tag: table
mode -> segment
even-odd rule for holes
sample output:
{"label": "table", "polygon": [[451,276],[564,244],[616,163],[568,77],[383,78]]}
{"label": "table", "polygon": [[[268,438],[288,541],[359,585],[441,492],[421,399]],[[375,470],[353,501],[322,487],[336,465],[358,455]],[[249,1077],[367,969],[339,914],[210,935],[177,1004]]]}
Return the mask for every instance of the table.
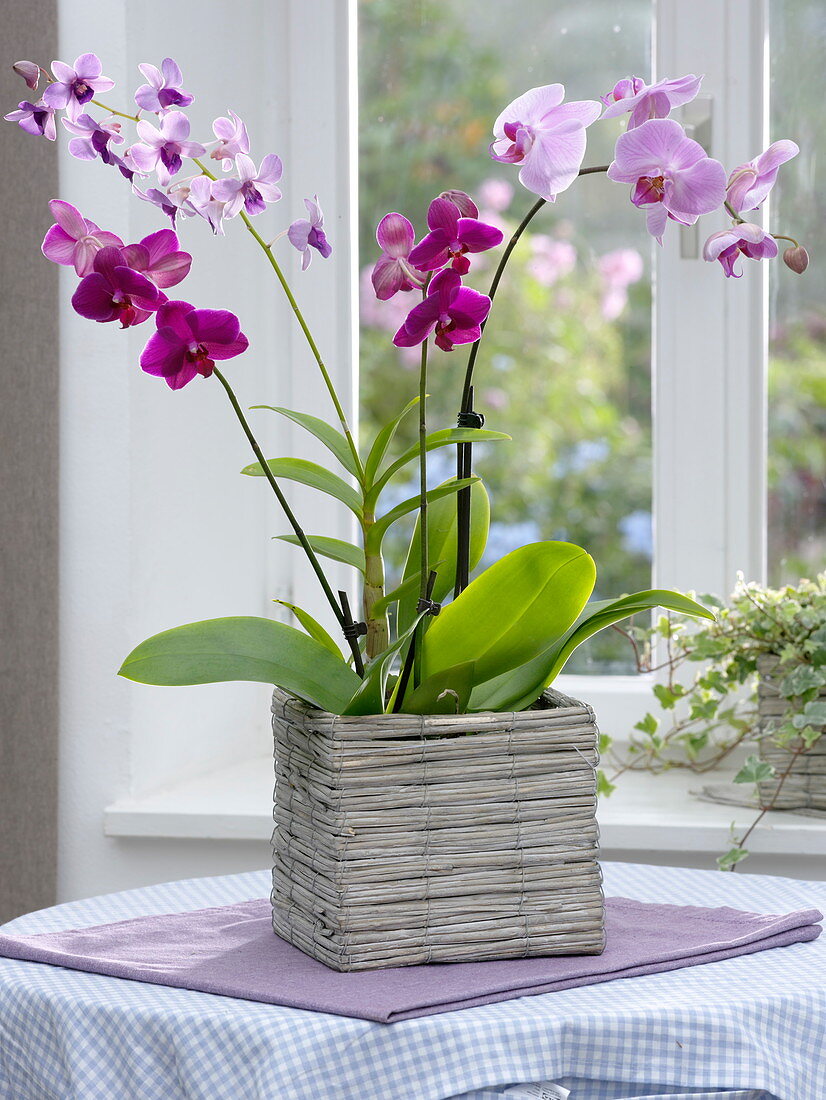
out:
{"label": "table", "polygon": [[[522,1099],[507,1086],[538,1081],[556,1082],[571,1090],[570,1100],[614,1100],[644,1097],[690,1100],[711,1095],[736,1100],[820,1100],[826,1095],[826,934],[816,941],[673,972],[612,982],[386,1025],[179,990],[0,958],[0,1099],[5,1100],[193,1100],[481,1100]],[[625,864],[605,864],[605,894],[681,904],[726,905],[768,913],[813,907],[826,911],[826,884],[760,876]],[[16,919],[4,928],[30,934],[108,922],[138,915],[196,909],[268,894],[269,871],[165,884],[61,905]]]}

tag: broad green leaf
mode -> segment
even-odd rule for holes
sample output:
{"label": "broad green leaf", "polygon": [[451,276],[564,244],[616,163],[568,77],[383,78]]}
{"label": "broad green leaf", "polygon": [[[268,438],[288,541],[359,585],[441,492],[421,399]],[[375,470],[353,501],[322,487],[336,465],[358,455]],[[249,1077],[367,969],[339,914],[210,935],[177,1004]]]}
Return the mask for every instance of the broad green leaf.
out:
{"label": "broad green leaf", "polygon": [[[484,429],[466,428],[456,428],[452,429],[443,429],[426,435],[426,451],[465,442],[480,443],[512,440],[509,435]],[[418,458],[420,451],[418,442],[409,448],[396,460],[381,473],[372,486],[367,497],[368,505],[378,499],[379,494],[392,477],[409,463]]]}
{"label": "broad green leaf", "polygon": [[359,476],[358,468],[345,435],[321,419],[309,414],[292,410],[285,408],[266,405],[255,405],[252,409],[265,409],[279,413],[303,427],[322,442],[335,456],[344,468],[355,477]]}
{"label": "broad green leaf", "polygon": [[367,456],[365,463],[365,473],[366,483],[368,487],[372,485],[381,463],[402,419],[419,403],[418,395],[410,401],[399,414],[378,432]]}
{"label": "broad green leaf", "polygon": [[[367,532],[366,536],[367,550],[374,553],[379,553],[384,535],[390,526],[399,519],[413,511],[419,507],[420,497],[416,495],[405,500],[390,511],[377,519]],[[480,479],[474,477],[449,481],[428,491],[426,495],[428,504],[454,493],[463,488],[472,485]]]}
{"label": "broad green leaf", "polygon": [[[440,561],[444,564],[438,570],[432,598],[441,603],[453,589],[455,581],[457,548],[457,502],[451,497],[445,497],[428,507],[428,557],[431,564]],[[490,516],[490,505],[487,492],[481,480],[471,486],[470,570],[474,569],[483,555],[488,535]],[[417,519],[411,540],[403,573],[403,578],[419,578],[420,562],[420,515]],[[399,629],[404,629],[415,616],[419,585],[415,583],[409,594],[399,599],[398,618]]]}
{"label": "broad green leaf", "polygon": [[747,858],[749,854],[746,849],[739,847],[734,847],[728,851],[725,855],[717,858],[718,869],[722,871],[732,871],[735,865]]}
{"label": "broad green leaf", "polygon": [[750,755],[743,766],[735,776],[733,782],[740,784],[758,783],[773,778],[775,774],[775,769],[771,764],[754,755]]}
{"label": "broad green leaf", "polygon": [[[307,539],[314,551],[320,555],[352,566],[364,574],[365,568],[365,558],[363,550],[354,544],[338,539],[325,536],[308,535]],[[286,542],[292,545],[300,546],[301,544],[297,536],[293,534],[274,536],[278,540]]]}
{"label": "broad green leaf", "polygon": [[381,714],[385,712],[387,682],[393,660],[398,652],[402,649],[411,637],[420,620],[424,617],[424,613],[417,618],[415,623],[390,646],[370,662],[365,669],[364,677],[341,713],[350,716],[358,715]]}
{"label": "broad green leaf", "polygon": [[342,656],[340,648],[326,630],[316,619],[303,609],[287,601],[276,599],[273,602],[290,609],[309,635],[317,640],[338,657]]}
{"label": "broad green leaf", "polygon": [[157,634],[138,645],[124,661],[119,674],[135,682],[166,686],[192,685],[228,681],[253,681],[274,684],[312,704],[334,713],[340,713],[362,681],[340,656],[336,657],[324,646],[298,629],[272,620],[255,617],[230,617],[191,623]]}
{"label": "broad green leaf", "polygon": [[475,677],[478,684],[511,669],[518,669],[544,651],[570,627],[579,615],[593,588],[596,572],[593,561],[586,551],[570,543],[548,541],[531,544],[512,551],[475,578],[466,589],[433,620],[422,644],[422,679],[461,663],[475,662]]}
{"label": "broad green leaf", "polygon": [[713,619],[713,615],[698,603],[679,593],[668,590],[645,590],[613,600],[593,601],[587,605],[571,628],[535,659],[511,673],[497,677],[475,689],[471,701],[471,710],[521,710],[530,705],[557,676],[575,649],[595,633],[631,615],[642,613],[656,606],[661,606],[684,614]]}
{"label": "broad green leaf", "polygon": [[[361,519],[362,513],[362,498],[356,490],[337,475],[317,464],[306,460],[286,457],[267,460],[267,465],[274,476],[295,481],[320,490],[334,497],[343,503]],[[256,462],[244,468],[241,473],[250,476],[264,476],[261,464]]]}
{"label": "broad green leaf", "polygon": [[474,681],[474,668],[473,661],[443,670],[424,680],[415,688],[406,692],[400,711],[406,713],[427,715],[436,714],[454,714],[463,713],[466,709]]}

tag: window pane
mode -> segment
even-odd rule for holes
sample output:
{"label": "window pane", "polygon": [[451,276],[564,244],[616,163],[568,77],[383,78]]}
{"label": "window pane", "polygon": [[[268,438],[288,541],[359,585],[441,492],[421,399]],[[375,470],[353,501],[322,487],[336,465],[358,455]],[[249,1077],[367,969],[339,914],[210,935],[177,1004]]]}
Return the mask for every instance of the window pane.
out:
{"label": "window pane", "polygon": [[[770,283],[769,454],[769,571],[771,583],[777,584],[809,576],[826,566],[826,305],[826,209],[824,164],[826,160],[826,115],[822,98],[812,91],[822,85],[823,59],[826,48],[826,9],[821,0],[771,0],[771,139],[792,138],[801,146],[802,154],[781,169],[772,197],[772,231],[794,237],[809,250],[813,262],[803,277],[793,274],[780,263],[772,265]],[[789,244],[780,240],[781,251]]]}
{"label": "window pane", "polygon": [[[477,447],[475,466],[491,493],[493,519],[487,560],[536,539],[566,539],[586,547],[598,565],[597,598],[651,586],[651,542],[650,238],[625,193],[599,175],[581,180],[537,216],[516,250],[492,311],[476,368],[476,408],[486,415],[487,427],[512,434],[514,443]],[[422,236],[428,203],[444,188],[470,191],[487,221],[501,224],[507,238],[536,199],[517,184],[515,168],[491,160],[486,153],[493,121],[509,101],[532,86],[561,81],[568,99],[596,99],[624,75],[650,76],[651,1],[540,4],[532,0],[495,5],[459,0],[359,0],[360,163],[360,245],[363,270],[361,349],[362,430],[367,438],[416,392],[419,351],[395,351],[391,337],[416,299],[408,293],[386,303],[376,302],[368,275],[377,256],[375,226],[392,209],[407,215]],[[468,349],[431,355],[429,419],[432,428],[454,426]],[[570,672],[630,672],[633,666],[626,641],[610,630],[580,650]],[[607,164],[621,126],[619,122],[591,127],[585,165]],[[451,476],[456,466],[453,450],[431,453],[432,484]],[[478,289],[488,290],[494,264],[479,256],[467,281]],[[399,572],[410,533],[399,531],[388,552],[390,572]],[[409,484],[398,490],[399,499],[417,492],[413,469]],[[411,417],[405,441],[413,442],[415,425]]]}

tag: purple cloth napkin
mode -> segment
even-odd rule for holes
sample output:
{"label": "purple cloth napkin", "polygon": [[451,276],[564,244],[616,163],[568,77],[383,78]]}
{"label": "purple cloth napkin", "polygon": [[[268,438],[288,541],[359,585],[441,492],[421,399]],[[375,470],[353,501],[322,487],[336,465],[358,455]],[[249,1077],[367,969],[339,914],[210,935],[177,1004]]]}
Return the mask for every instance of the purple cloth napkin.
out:
{"label": "purple cloth napkin", "polygon": [[601,956],[560,956],[473,963],[436,964],[349,973],[335,972],[273,935],[269,899],[259,899],[191,912],[147,916],[89,928],[31,935],[0,934],[0,955],[145,982],[387,1023],[610,980],[673,970],[815,939],[820,933],[821,913],[813,909],[782,915],[763,915],[726,908],[707,908],[646,903],[624,898],[609,898],[606,903],[607,947]]}

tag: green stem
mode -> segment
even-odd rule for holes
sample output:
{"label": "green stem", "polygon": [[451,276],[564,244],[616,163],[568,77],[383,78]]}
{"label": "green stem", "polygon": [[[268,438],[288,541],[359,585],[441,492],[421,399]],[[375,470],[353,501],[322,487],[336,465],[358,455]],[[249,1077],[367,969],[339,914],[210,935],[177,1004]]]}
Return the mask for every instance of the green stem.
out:
{"label": "green stem", "polygon": [[101,102],[96,99],[92,99],[90,102],[108,112],[109,114],[124,118],[134,122],[140,121],[140,116],[136,114],[135,115],[131,115],[112,108]]}
{"label": "green stem", "polygon": [[798,241],[791,237],[779,234],[770,234],[776,240],[784,240],[788,241],[792,244],[797,248],[801,247],[800,246]]}
{"label": "green stem", "polygon": [[726,200],[724,203],[726,209],[734,220],[736,224],[743,224],[744,220],[738,213],[738,212],[734,210],[729,201]]}

